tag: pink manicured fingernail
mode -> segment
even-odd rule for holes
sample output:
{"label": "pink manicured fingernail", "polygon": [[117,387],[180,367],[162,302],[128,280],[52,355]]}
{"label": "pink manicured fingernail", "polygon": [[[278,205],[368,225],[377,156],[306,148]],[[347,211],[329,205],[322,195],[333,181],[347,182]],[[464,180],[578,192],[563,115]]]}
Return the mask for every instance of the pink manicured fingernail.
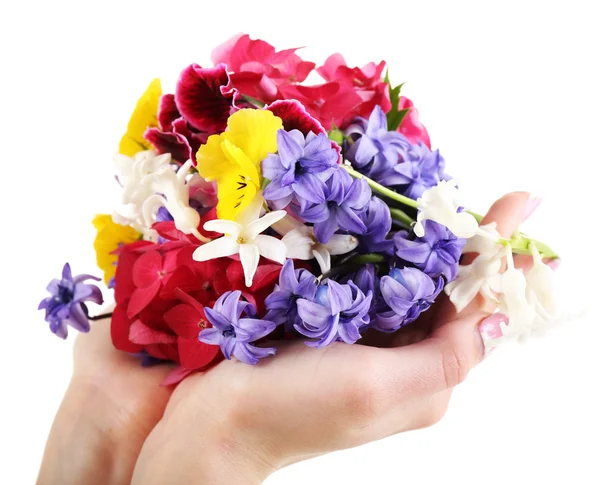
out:
{"label": "pink manicured fingernail", "polygon": [[523,221],[527,220],[536,210],[542,202],[542,198],[531,195],[530,196],[527,202],[525,213]]}
{"label": "pink manicured fingernail", "polygon": [[562,263],[562,261],[561,260],[557,258],[552,260],[547,263],[546,263],[553,271],[557,271],[557,270],[560,266]]}
{"label": "pink manicured fingernail", "polygon": [[504,314],[499,312],[491,315],[482,321],[479,326],[479,330],[484,346],[486,356],[495,348],[494,340],[501,337],[502,337],[501,323],[508,324],[508,317]]}

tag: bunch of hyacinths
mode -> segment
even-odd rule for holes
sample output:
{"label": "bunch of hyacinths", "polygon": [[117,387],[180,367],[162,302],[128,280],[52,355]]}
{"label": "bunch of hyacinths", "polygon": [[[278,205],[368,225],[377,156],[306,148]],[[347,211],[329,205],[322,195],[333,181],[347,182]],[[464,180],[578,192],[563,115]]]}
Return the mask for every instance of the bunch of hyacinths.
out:
{"label": "bunch of hyacinths", "polygon": [[[193,64],[182,71],[174,94],[162,94],[159,81],[153,81],[138,103],[115,158],[117,178],[124,191],[113,215],[99,215],[93,220],[98,232],[94,245],[105,282],[115,290],[116,306],[111,323],[113,343],[118,349],[156,361],[172,361],[179,365],[166,382],[170,384],[197,370],[203,370],[231,357],[252,365],[276,353],[275,340],[296,338],[315,348],[339,342],[357,344],[367,331],[392,333],[406,325],[416,325],[444,291],[459,312],[480,294],[509,319],[488,346],[529,335],[556,317],[552,270],[543,262],[558,256],[547,246],[518,232],[509,238],[501,238],[494,225],[480,226],[481,217],[464,209],[457,183],[446,173],[446,162],[437,149],[432,151],[430,138],[411,102],[381,77],[385,63],[350,69],[337,54],[316,70],[326,81],[319,87],[300,84],[316,65],[302,61],[291,49],[265,58],[246,35],[216,51],[217,64],[209,69]],[[68,325],[81,331],[90,330],[86,302],[102,302],[99,288],[83,282],[86,276],[73,278],[67,265],[61,278],[48,287],[51,295],[41,303],[51,330],[64,339]],[[532,255],[534,263],[527,276],[514,267],[513,253]],[[477,253],[470,264],[460,264],[464,253]]]}

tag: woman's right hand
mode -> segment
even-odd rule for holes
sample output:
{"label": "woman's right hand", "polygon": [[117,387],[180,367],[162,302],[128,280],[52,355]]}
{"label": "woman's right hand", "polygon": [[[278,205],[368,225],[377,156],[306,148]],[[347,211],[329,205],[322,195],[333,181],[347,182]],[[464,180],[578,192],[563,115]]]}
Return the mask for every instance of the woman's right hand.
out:
{"label": "woman's right hand", "polygon": [[[179,385],[171,397],[163,417],[146,440],[135,468],[132,484],[159,484],[208,483],[212,485],[261,483],[272,472],[289,464],[332,451],[356,446],[401,432],[433,425],[444,415],[453,389],[484,356],[484,347],[479,327],[490,311],[480,302],[475,302],[458,315],[448,300],[444,298],[418,321],[393,335],[378,335],[380,341],[362,345],[335,344],[319,350],[305,346],[301,341],[279,343],[276,358],[263,360],[259,365],[250,366],[234,360],[222,362],[210,371],[189,377]],[[510,236],[526,216],[529,195],[525,193],[512,193],[495,202],[483,223],[495,221],[502,236]]]}

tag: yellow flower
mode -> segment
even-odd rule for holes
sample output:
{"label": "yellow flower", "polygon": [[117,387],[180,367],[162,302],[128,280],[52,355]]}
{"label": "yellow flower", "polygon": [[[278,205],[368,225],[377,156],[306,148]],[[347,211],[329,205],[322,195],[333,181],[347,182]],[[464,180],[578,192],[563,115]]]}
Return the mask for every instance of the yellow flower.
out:
{"label": "yellow flower", "polygon": [[137,153],[141,151],[152,149],[152,146],[143,136],[147,128],[152,127],[158,127],[157,117],[159,102],[162,92],[160,80],[157,78],[152,81],[147,89],[138,101],[134,111],[129,121],[126,132],[121,139],[119,146],[119,153],[132,157]]}
{"label": "yellow flower", "polygon": [[249,204],[260,191],[262,181],[260,163],[267,155],[277,151],[276,135],[278,130],[283,128],[281,119],[268,110],[241,109],[229,117],[227,130],[222,134],[210,136],[205,145],[201,146],[197,154],[197,168],[201,176],[209,180],[216,180],[218,189],[218,197],[217,214],[219,219],[235,220],[237,215]]}
{"label": "yellow flower", "polygon": [[115,276],[117,259],[117,255],[111,254],[122,245],[136,241],[142,236],[139,232],[128,226],[124,226],[114,223],[111,215],[101,214],[97,214],[92,222],[98,232],[94,242],[94,248],[96,252],[97,264],[100,269],[104,272],[104,280],[107,285],[111,278]]}

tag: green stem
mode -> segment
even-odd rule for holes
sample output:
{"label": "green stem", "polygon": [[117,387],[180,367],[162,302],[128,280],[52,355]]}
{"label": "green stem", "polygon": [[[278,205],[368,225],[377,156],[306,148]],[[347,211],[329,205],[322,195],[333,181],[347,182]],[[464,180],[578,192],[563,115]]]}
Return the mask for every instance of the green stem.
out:
{"label": "green stem", "polygon": [[379,263],[385,261],[385,259],[383,255],[375,253],[370,253],[366,254],[359,255],[351,259],[349,263],[354,264],[363,265],[373,263]]}
{"label": "green stem", "polygon": [[[521,254],[530,255],[529,245],[533,242],[543,258],[555,259],[559,258],[558,254],[547,245],[521,233],[517,233],[512,238],[500,240],[500,243],[506,246],[510,244],[514,253]],[[364,179],[373,191],[395,201],[412,208],[417,208],[417,201],[402,195],[380,184],[358,172],[347,165],[342,165],[352,177],[359,179]],[[413,221],[409,216],[399,209],[389,208],[393,218],[402,222],[410,226]],[[480,224],[484,216],[468,211],[477,221]],[[363,255],[366,256],[374,256],[372,255]]]}
{"label": "green stem", "polygon": [[412,224],[415,221],[410,216],[403,211],[399,209],[395,208],[389,208],[392,219],[400,222],[410,228]]}
{"label": "green stem", "polygon": [[364,179],[371,188],[372,190],[376,192],[400,203],[413,208],[417,209],[417,202],[410,198],[402,195],[380,184],[358,172],[346,165],[342,165],[352,177],[359,179]]}

